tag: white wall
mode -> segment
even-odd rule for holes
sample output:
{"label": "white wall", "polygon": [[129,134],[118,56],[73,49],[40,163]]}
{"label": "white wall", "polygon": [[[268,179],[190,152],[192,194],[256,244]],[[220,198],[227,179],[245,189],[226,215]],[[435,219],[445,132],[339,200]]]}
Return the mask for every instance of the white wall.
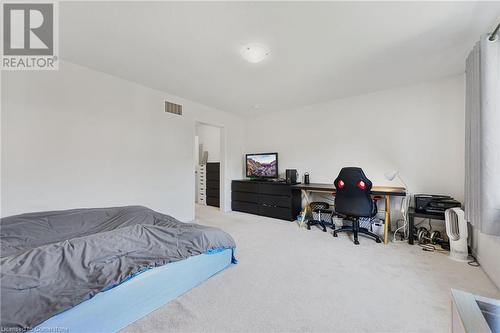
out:
{"label": "white wall", "polygon": [[203,151],[208,151],[208,162],[221,162],[221,154],[220,150],[221,142],[221,129],[215,126],[204,124],[197,123],[196,128],[196,134],[199,139],[199,144],[203,144]]}
{"label": "white wall", "polygon": [[500,290],[500,261],[499,257],[500,251],[500,237],[496,236],[488,235],[482,233],[477,230],[474,230],[473,237],[473,250],[476,256],[478,261],[481,265],[483,269],[489,277]]}
{"label": "white wall", "polygon": [[281,174],[287,167],[310,173],[311,182],[325,182],[332,183],[343,166],[360,166],[376,185],[401,185],[396,182],[389,182],[384,177],[384,172],[397,168],[413,193],[424,193],[449,194],[463,201],[464,167],[464,76],[460,75],[435,81],[348,98],[291,110],[264,115],[247,121],[247,152],[279,151],[279,166]]}
{"label": "white wall", "polygon": [[[242,177],[241,157],[243,153],[243,121],[238,117],[112,76],[63,61],[59,71],[33,72],[2,72],[2,152],[1,215],[6,216],[25,212],[82,207],[98,207],[124,205],[144,205],[186,221],[194,219],[194,138],[196,121],[215,123],[223,128],[222,134],[227,143],[223,149],[226,159],[226,168],[222,172],[225,182],[222,192],[225,211],[230,207],[230,179]],[[178,116],[162,112],[165,98],[183,105],[184,116]]]}

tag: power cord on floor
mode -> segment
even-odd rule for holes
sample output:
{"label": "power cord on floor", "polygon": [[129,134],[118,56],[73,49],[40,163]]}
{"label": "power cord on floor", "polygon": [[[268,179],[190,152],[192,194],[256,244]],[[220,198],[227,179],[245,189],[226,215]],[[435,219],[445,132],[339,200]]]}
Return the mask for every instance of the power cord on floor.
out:
{"label": "power cord on floor", "polygon": [[429,244],[418,244],[422,249],[423,251],[430,252],[435,252],[439,253],[446,254],[449,252],[445,250],[441,248],[442,249],[437,248],[435,245]]}
{"label": "power cord on floor", "polygon": [[[422,249],[423,251],[430,252],[435,252],[443,254],[447,254],[449,252],[449,248],[447,249],[443,248],[443,245],[441,245],[441,249],[437,248],[435,245],[429,244],[418,244]],[[478,267],[481,265],[480,264],[475,256],[469,253],[469,257],[473,259],[469,261],[466,263],[470,266],[474,267]]]}
{"label": "power cord on floor", "polygon": [[475,256],[471,254],[469,254],[469,257],[473,258],[472,259],[472,260],[468,262],[468,266],[469,265],[473,267],[479,267],[480,265]]}
{"label": "power cord on floor", "polygon": [[[396,226],[398,226],[398,221],[403,221],[403,225],[401,227],[397,227],[393,234],[393,241],[394,243],[403,242],[408,238],[409,234],[409,232],[413,232],[412,230],[408,230],[408,212],[411,195],[409,196],[410,197],[406,196],[401,200],[401,205],[400,210],[402,218],[396,222]],[[402,240],[398,240],[397,241],[396,236],[402,228],[403,234]],[[387,210],[388,208],[389,207],[384,208]]]}

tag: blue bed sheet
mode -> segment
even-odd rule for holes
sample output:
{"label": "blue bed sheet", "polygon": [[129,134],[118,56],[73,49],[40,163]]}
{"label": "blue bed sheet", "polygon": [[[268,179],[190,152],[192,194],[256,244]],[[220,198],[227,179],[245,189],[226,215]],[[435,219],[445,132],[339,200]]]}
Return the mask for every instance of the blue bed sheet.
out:
{"label": "blue bed sheet", "polygon": [[80,304],[47,320],[35,328],[34,331],[68,332],[72,333],[87,332],[116,332],[181,295],[229,266],[232,262],[236,262],[233,255],[233,249],[211,251],[204,254],[191,257],[187,259],[151,269],[134,276],[121,284],[98,294],[91,299]]}

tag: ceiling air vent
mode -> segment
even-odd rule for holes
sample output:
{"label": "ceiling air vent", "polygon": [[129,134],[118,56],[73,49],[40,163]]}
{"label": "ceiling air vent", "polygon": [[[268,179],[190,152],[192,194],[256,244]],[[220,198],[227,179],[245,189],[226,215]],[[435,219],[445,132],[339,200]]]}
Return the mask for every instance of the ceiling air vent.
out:
{"label": "ceiling air vent", "polygon": [[178,115],[182,115],[182,105],[176,104],[171,102],[165,101],[165,112],[172,113]]}

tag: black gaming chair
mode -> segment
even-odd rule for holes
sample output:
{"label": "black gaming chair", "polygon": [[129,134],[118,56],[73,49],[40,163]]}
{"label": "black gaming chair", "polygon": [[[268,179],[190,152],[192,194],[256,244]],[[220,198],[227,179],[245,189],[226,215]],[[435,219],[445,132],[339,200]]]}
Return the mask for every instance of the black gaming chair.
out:
{"label": "black gaming chair", "polygon": [[377,243],[381,242],[380,237],[367,229],[359,227],[359,218],[364,217],[371,218],[377,214],[377,207],[371,197],[372,182],[367,178],[361,168],[355,167],[344,167],[340,172],[334,183],[336,188],[335,203],[335,213],[345,216],[345,218],[352,221],[352,226],[345,226],[334,230],[333,235],[335,238],[339,232],[352,232],[354,236],[354,244],[359,245],[358,233],[373,237]]}

